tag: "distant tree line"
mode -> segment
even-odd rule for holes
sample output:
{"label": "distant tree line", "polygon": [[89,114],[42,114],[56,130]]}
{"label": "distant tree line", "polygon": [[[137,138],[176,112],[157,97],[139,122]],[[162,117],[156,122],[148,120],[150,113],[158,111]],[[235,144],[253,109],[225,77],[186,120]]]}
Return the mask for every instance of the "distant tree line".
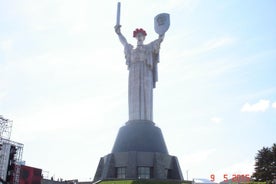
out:
{"label": "distant tree line", "polygon": [[276,143],[275,143],[271,146],[273,147],[264,147],[260,150],[258,150],[258,152],[255,158],[255,171],[252,176],[252,180],[253,179],[255,180],[253,181],[262,182],[266,181],[267,183],[271,183],[276,180]]}

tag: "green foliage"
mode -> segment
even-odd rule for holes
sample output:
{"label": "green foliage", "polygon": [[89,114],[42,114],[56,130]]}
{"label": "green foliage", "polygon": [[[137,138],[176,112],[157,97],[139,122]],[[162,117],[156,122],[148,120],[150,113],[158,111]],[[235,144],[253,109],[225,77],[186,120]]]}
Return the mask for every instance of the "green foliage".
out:
{"label": "green foliage", "polygon": [[269,181],[273,181],[274,174],[275,176],[276,174],[276,145],[275,142],[271,148],[265,147],[263,147],[260,151],[259,149],[257,155],[255,158],[255,171],[252,176],[255,181],[262,182]]}

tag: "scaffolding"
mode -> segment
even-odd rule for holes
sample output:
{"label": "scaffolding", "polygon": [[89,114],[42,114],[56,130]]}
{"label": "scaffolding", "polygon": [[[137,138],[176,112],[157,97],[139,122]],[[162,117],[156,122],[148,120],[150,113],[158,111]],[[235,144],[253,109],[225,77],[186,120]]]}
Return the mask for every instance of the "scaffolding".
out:
{"label": "scaffolding", "polygon": [[[0,178],[5,181],[7,176],[8,170],[8,165],[11,164],[15,165],[12,175],[12,179],[13,184],[19,184],[20,171],[22,163],[25,163],[22,161],[23,149],[24,145],[20,143],[10,140],[12,127],[12,121],[8,119],[2,118],[4,117],[0,115]],[[10,155],[10,153],[12,145],[14,147],[16,151],[14,157],[10,164]]]}
{"label": "scaffolding", "polygon": [[8,119],[7,119],[0,115],[0,136],[1,138],[10,139],[11,135],[12,127],[12,121]]}
{"label": "scaffolding", "polygon": [[4,179],[5,180],[7,176],[7,171],[9,163],[9,160],[10,150],[13,145],[16,149],[16,152],[13,163],[15,166],[14,172],[12,173],[13,177],[13,182],[14,184],[18,184],[19,182],[20,170],[22,163],[25,163],[22,161],[23,149],[24,145],[20,143],[9,140],[8,139],[0,138],[0,145],[3,145],[1,146],[0,155],[0,178]]}

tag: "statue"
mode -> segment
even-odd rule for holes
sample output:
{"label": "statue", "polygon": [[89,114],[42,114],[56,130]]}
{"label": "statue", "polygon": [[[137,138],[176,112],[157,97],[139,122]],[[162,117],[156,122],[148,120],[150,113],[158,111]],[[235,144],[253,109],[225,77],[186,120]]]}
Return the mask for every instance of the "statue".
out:
{"label": "statue", "polygon": [[[129,116],[129,120],[146,120],[153,121],[153,90],[158,79],[158,74],[157,65],[159,62],[159,55],[160,45],[163,40],[169,24],[168,21],[165,23],[168,18],[168,14],[159,14],[155,19],[156,22],[155,27],[155,31],[160,35],[157,39],[153,41],[148,44],[143,43],[147,34],[146,31],[141,28],[133,31],[133,35],[137,40],[137,46],[135,47],[128,43],[126,39],[121,32],[120,17],[120,3],[118,3],[117,12],[117,23],[114,28],[118,36],[120,41],[124,47],[125,57],[129,72],[128,87],[128,94]],[[164,30],[164,23],[167,26]],[[163,28],[159,30],[158,26]]]}

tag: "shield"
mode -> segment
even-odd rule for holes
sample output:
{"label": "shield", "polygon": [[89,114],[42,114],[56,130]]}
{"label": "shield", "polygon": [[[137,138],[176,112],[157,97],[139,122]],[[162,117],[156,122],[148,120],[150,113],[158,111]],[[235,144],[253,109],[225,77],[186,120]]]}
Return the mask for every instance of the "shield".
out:
{"label": "shield", "polygon": [[154,21],[154,28],[156,33],[160,35],[162,35],[169,29],[170,25],[170,15],[167,13],[162,13],[155,16]]}

